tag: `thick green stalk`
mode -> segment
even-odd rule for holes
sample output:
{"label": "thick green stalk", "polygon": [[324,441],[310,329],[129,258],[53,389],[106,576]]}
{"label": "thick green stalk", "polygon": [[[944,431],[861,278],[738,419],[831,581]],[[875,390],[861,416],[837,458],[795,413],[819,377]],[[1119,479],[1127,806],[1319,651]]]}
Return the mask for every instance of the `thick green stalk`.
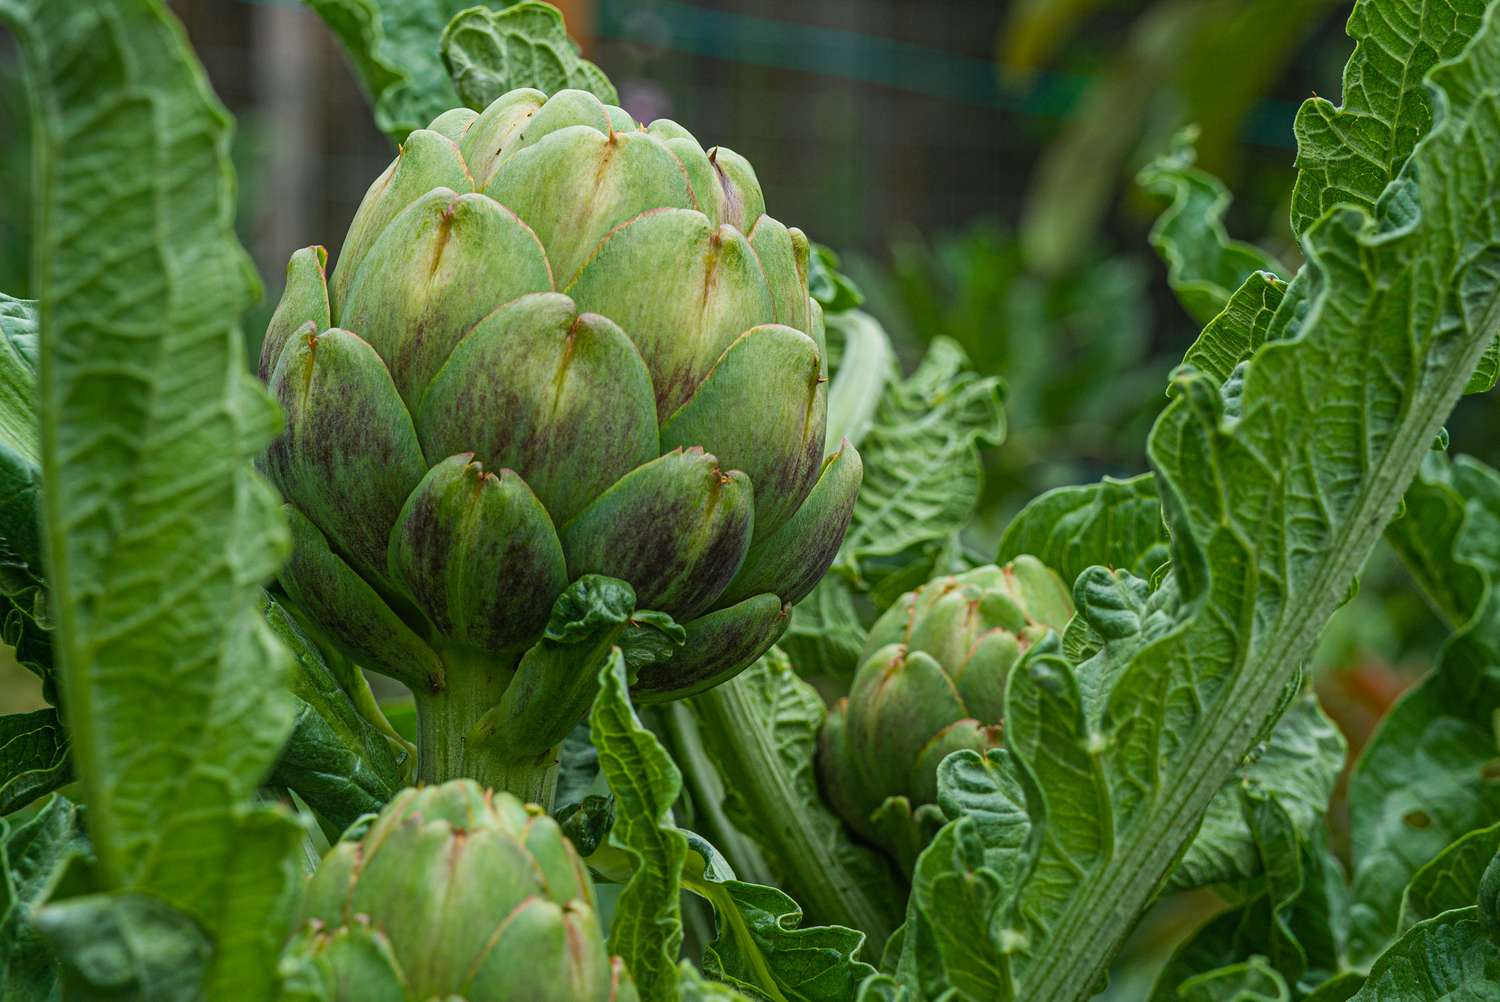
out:
{"label": "thick green stalk", "polygon": [[462,777],[471,778],[488,788],[507,791],[528,802],[550,808],[559,765],[555,751],[524,761],[510,759],[485,746],[476,746],[465,738],[484,714],[497,705],[514,675],[518,654],[489,656],[466,650],[448,649],[440,652],[445,668],[445,684],[439,691],[414,691],[417,720],[417,781],[431,785]]}
{"label": "thick green stalk", "polygon": [[669,741],[672,757],[683,773],[683,780],[692,797],[696,817],[694,828],[709,837],[730,862],[738,879],[749,882],[770,885],[775,883],[774,875],[759,847],[733,824],[723,809],[728,793],[718,769],[706,751],[694,711],[683,700],[659,707],[660,719]]}
{"label": "thick green stalk", "polygon": [[761,844],[766,859],[782,871],[788,889],[816,923],[843,925],[863,931],[875,956],[902,918],[904,896],[888,865],[874,853],[850,842],[838,818],[820,801],[812,771],[813,743],[822,714],[820,698],[787,667],[779,671],[763,661],[738,677],[691,698],[700,722],[698,736],[746,818],[757,822],[751,834]]}

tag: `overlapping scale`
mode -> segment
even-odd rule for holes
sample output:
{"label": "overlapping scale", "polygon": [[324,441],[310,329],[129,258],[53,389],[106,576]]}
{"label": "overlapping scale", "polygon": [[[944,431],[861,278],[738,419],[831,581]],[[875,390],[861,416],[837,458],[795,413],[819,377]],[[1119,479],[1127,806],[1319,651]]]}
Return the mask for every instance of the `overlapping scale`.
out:
{"label": "overlapping scale", "polygon": [[483,319],[461,342],[429,386],[418,413],[417,426],[424,449],[432,457],[472,451],[492,469],[507,467],[517,470],[544,504],[557,525],[564,523],[631,470],[656,457],[659,452],[654,398],[647,369],[631,340],[614,323],[596,314],[581,313],[570,298],[553,292],[524,296]]}
{"label": "overlapping scale", "polygon": [[436,189],[419,198],[388,225],[367,256],[349,290],[340,322],[361,334],[386,361],[401,396],[414,411],[427,385],[468,330],[498,307],[527,293],[551,290],[552,281],[545,252],[531,229],[511,211],[485,195]]}
{"label": "overlapping scale", "polygon": [[[715,227],[700,211],[679,209],[660,209],[640,215],[612,232],[574,280],[564,289],[583,309],[603,314],[620,325],[637,345],[652,375],[659,419],[665,420],[691,396],[705,375],[724,352],[745,330],[774,320],[774,301],[753,249],[743,235],[729,227]],[[640,261],[653,262],[650,269],[639,268]]]}

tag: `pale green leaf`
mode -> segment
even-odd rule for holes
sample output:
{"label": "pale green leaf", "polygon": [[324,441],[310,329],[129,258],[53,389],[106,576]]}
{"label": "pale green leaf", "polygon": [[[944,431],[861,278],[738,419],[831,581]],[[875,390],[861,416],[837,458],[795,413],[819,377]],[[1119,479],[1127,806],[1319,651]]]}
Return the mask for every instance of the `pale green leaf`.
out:
{"label": "pale green leaf", "polygon": [[[216,948],[207,965],[207,994],[269,999],[296,880],[299,824],[250,802],[291,727],[291,706],[279,689],[287,657],[256,614],[257,591],[286,553],[287,539],[272,491],[250,470],[250,460],[277,430],[274,407],[244,371],[239,317],[258,292],[252,268],[234,236],[229,120],[161,0],[0,0],[0,13],[17,29],[34,99],[35,175],[41,439],[50,610],[74,765],[79,774],[108,911],[145,895],[199,927]],[[68,916],[94,922],[105,912],[54,896],[59,936],[71,935]]]}

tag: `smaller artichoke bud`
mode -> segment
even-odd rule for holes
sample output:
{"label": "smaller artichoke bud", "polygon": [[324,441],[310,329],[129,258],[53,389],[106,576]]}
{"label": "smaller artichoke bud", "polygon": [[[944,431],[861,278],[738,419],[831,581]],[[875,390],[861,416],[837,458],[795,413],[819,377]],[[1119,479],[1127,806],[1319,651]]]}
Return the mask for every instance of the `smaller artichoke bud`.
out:
{"label": "smaller artichoke bud", "polygon": [[818,770],[825,796],[856,833],[892,852],[908,869],[942,818],[936,806],[938,765],[951,752],[967,748],[982,753],[1001,741],[1005,686],[1010,672],[1029,648],[1050,631],[1061,631],[1073,614],[1072,600],[1061,578],[1035,558],[1022,555],[1003,567],[990,565],[934,580],[902,597],[872,627],[848,697],[830,711],[819,739]]}
{"label": "smaller artichoke bud", "polygon": [[357,838],[334,845],[310,880],[303,909],[304,928],[283,959],[284,979],[310,997],[355,1000],[462,998],[470,1002],[593,1000],[597,1002],[636,1000],[636,992],[622,964],[608,956],[596,912],[591,882],[576,852],[551,817],[507,794],[485,791],[468,779],[403,791]]}

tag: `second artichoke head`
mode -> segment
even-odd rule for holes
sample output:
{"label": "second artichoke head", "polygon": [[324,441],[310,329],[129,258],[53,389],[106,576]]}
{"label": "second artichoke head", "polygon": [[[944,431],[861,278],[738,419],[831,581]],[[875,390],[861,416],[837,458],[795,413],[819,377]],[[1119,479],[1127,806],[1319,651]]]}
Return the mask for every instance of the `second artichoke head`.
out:
{"label": "second artichoke head", "polygon": [[951,752],[967,748],[981,753],[1001,743],[1006,679],[1027,649],[1052,630],[1061,633],[1074,611],[1068,590],[1056,573],[1031,556],[1020,556],[1004,566],[989,565],[934,580],[903,596],[872,627],[848,696],[831,709],[819,737],[818,772],[825,796],[855,832],[890,851],[909,868],[940,815],[936,809],[938,764]]}

